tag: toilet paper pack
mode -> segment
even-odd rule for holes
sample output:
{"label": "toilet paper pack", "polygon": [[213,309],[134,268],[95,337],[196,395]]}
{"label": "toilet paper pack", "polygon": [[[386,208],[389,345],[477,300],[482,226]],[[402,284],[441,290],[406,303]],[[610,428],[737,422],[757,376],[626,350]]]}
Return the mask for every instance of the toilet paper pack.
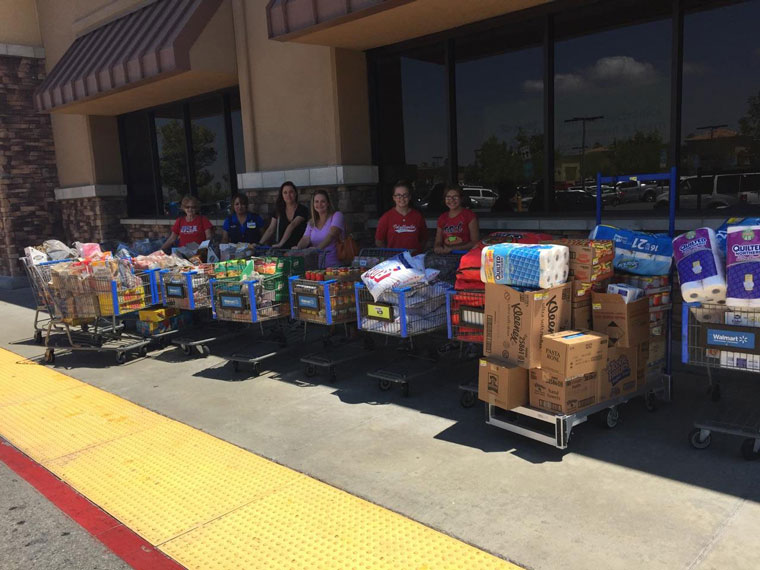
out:
{"label": "toilet paper pack", "polygon": [[622,296],[626,304],[631,303],[645,296],[644,290],[625,284],[609,284],[606,293],[613,294],[617,294]]}
{"label": "toilet paper pack", "polygon": [[484,247],[481,256],[481,282],[523,287],[546,289],[551,288],[566,282],[569,274],[569,247],[558,245],[543,245],[505,243]]}
{"label": "toilet paper pack", "polygon": [[688,302],[695,302],[725,304],[726,290],[726,283],[724,270],[719,251],[715,232],[710,228],[699,228],[676,237],[673,241],[674,256],[681,286],[682,297]]}
{"label": "toilet paper pack", "polygon": [[726,271],[727,291],[726,304],[733,307],[760,307],[760,226],[738,226],[728,228],[727,237]]}

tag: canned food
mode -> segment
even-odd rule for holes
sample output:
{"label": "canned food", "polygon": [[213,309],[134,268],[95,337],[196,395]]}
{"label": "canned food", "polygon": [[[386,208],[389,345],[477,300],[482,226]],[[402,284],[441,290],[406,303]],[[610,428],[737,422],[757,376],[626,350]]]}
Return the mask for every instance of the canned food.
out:
{"label": "canned food", "polygon": [[671,300],[670,299],[670,292],[664,292],[660,295],[662,295],[662,305],[666,305],[670,304]]}
{"label": "canned food", "polygon": [[657,293],[652,295],[651,295],[650,299],[652,300],[652,305],[657,306],[661,306],[662,304],[662,293]]}

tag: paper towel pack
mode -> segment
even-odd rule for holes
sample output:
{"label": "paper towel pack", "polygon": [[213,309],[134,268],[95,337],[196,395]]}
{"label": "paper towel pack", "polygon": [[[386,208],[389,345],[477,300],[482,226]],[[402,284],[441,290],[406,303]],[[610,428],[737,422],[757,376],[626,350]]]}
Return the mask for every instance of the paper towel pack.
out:
{"label": "paper towel pack", "polygon": [[676,237],[673,241],[674,256],[681,286],[682,298],[688,302],[695,302],[724,304],[726,297],[726,280],[715,232],[710,228],[699,228]]}
{"label": "paper towel pack", "polygon": [[726,273],[727,289],[726,304],[732,307],[760,307],[760,226],[740,226],[728,228],[727,235]]}
{"label": "paper towel pack", "polygon": [[481,254],[481,282],[486,283],[491,283],[522,287],[546,289],[551,288],[566,282],[569,274],[569,247],[558,245],[543,245],[504,243],[485,247]]}

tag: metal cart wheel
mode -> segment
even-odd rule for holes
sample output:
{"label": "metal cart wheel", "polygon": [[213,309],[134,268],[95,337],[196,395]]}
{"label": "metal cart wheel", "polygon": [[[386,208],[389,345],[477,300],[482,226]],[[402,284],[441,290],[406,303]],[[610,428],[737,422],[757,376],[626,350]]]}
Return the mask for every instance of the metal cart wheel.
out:
{"label": "metal cart wheel", "polygon": [[620,414],[616,405],[612,407],[607,409],[599,412],[599,420],[602,426],[609,429],[613,429],[617,426],[619,422]]}
{"label": "metal cart wheel", "polygon": [[311,364],[310,364],[306,366],[305,370],[305,374],[307,378],[310,378],[315,376],[317,372],[315,366]]}
{"label": "metal cart wheel", "polygon": [[48,348],[45,353],[44,358],[44,362],[47,364],[54,364],[55,360],[55,356],[54,349],[50,348]]}
{"label": "metal cart wheel", "polygon": [[381,391],[389,391],[392,385],[391,381],[382,379],[378,381],[378,386]]}
{"label": "metal cart wheel", "polygon": [[120,365],[125,363],[127,359],[126,354],[125,352],[119,351],[116,354],[116,363]]}
{"label": "metal cart wheel", "polygon": [[260,374],[260,366],[258,362],[257,362],[253,364],[253,371],[255,376],[258,377]]}
{"label": "metal cart wheel", "polygon": [[181,348],[184,355],[189,357],[190,356],[192,355],[192,348],[188,345],[182,345]]}
{"label": "metal cart wheel", "polygon": [[760,449],[756,450],[755,449],[756,444],[760,445],[760,441],[753,438],[748,438],[743,441],[741,447],[741,453],[745,460],[751,461],[760,459]]}
{"label": "metal cart wheel", "polygon": [[689,441],[692,446],[697,449],[706,449],[711,443],[711,435],[708,431],[704,439],[701,438],[701,434],[702,430],[699,428],[694,428],[690,433],[689,437]]}
{"label": "metal cart wheel", "polygon": [[473,392],[467,390],[462,392],[460,398],[460,405],[464,408],[471,408],[476,403],[477,399],[474,392]]}
{"label": "metal cart wheel", "polygon": [[148,348],[147,346],[148,345],[140,347],[140,348],[138,353],[140,357],[146,357],[148,353]]}
{"label": "metal cart wheel", "polygon": [[200,353],[204,358],[210,355],[210,347],[207,345],[203,344],[198,347]]}
{"label": "metal cart wheel", "polygon": [[239,372],[240,366],[239,362],[234,360],[232,362],[231,360],[232,367],[234,372]]}
{"label": "metal cart wheel", "polygon": [[34,334],[34,342],[37,344],[42,344],[43,340],[43,335],[41,330],[37,330]]}
{"label": "metal cart wheel", "polygon": [[645,394],[645,406],[647,411],[652,412],[656,411],[658,406],[658,402],[655,391],[650,391]]}
{"label": "metal cart wheel", "polygon": [[102,347],[103,343],[103,339],[102,335],[98,334],[93,336],[93,344],[98,347]]}
{"label": "metal cart wheel", "polygon": [[88,332],[89,327],[88,324],[82,324],[80,328],[81,328],[82,332]]}
{"label": "metal cart wheel", "polygon": [[160,337],[158,340],[158,344],[160,348],[165,348],[168,344],[168,340],[164,337]]}

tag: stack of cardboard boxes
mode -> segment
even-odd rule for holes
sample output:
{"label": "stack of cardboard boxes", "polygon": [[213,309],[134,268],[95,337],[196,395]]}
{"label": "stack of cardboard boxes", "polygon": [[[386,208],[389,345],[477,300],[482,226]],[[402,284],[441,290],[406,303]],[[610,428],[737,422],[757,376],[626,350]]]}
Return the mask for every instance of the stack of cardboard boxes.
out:
{"label": "stack of cardboard boxes", "polygon": [[570,269],[573,281],[555,288],[531,292],[520,292],[508,286],[485,284],[484,355],[479,368],[479,399],[506,410],[525,405],[555,413],[574,413],[592,405],[634,392],[645,385],[649,345],[649,304],[647,298],[629,304],[619,295],[603,293],[612,274],[613,243],[609,241],[573,240],[555,240],[570,248]]}

